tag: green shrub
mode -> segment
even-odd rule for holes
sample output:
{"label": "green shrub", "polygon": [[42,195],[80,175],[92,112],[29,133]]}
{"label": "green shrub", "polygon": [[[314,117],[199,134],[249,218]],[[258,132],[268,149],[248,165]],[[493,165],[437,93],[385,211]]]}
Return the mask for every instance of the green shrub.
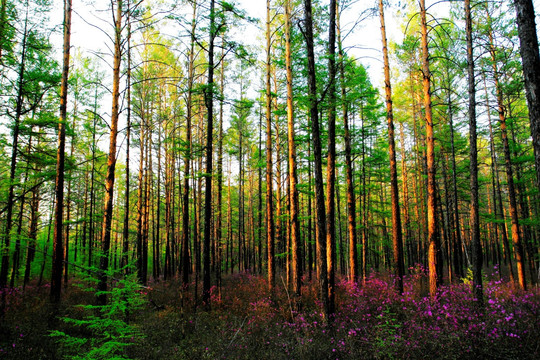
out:
{"label": "green shrub", "polygon": [[[60,318],[68,325],[72,325],[70,333],[57,330],[51,331],[50,336],[57,338],[57,342],[60,346],[61,353],[64,358],[92,360],[117,359],[129,359],[124,356],[126,348],[134,344],[142,335],[139,329],[129,323],[130,314],[141,308],[144,300],[140,290],[140,286],[137,282],[136,273],[124,277],[116,282],[108,292],[96,292],[96,296],[105,293],[109,299],[106,305],[76,305],[74,309],[82,314],[81,318],[66,317]],[[91,278],[90,280],[95,283],[97,279]],[[95,291],[94,287],[86,290]]]}

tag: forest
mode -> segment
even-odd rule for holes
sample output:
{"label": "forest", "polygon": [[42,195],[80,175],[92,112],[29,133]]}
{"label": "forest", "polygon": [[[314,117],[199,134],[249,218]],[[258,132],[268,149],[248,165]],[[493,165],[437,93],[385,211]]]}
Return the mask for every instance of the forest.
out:
{"label": "forest", "polygon": [[540,347],[540,60],[533,0],[394,1],[323,0],[0,0],[0,359],[539,359]]}

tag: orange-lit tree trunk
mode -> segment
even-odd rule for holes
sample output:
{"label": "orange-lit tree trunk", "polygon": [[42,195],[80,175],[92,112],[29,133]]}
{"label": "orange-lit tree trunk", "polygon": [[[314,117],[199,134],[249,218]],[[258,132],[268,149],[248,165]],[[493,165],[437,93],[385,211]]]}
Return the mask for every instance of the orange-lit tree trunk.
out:
{"label": "orange-lit tree trunk", "polygon": [[274,259],[275,251],[275,233],[273,211],[273,190],[272,167],[272,126],[271,117],[272,119],[271,104],[272,97],[271,90],[271,62],[270,53],[271,49],[270,16],[270,0],[267,0],[267,8],[266,39],[267,43],[266,52],[267,57],[266,60],[266,217],[267,239],[267,250],[268,284],[270,292],[273,293],[275,282],[275,263]]}
{"label": "orange-lit tree trunk", "polygon": [[[495,86],[498,109],[499,120],[503,145],[503,151],[505,159],[505,166],[507,178],[508,190],[508,194],[510,205],[509,209],[511,220],[512,241],[514,245],[514,250],[517,267],[517,273],[519,285],[522,289],[526,289],[525,271],[523,261],[523,250],[519,228],[518,211],[517,207],[516,194],[511,161],[511,157],[507,131],[506,120],[505,107],[503,103],[503,95],[500,82],[499,83],[498,69],[496,61],[496,52],[491,29],[489,33],[490,47],[490,52],[493,69],[493,77]],[[513,273],[511,256],[509,256],[511,273]]]}
{"label": "orange-lit tree trunk", "polygon": [[104,209],[102,235],[102,252],[100,260],[98,291],[102,292],[97,297],[98,303],[104,305],[107,300],[106,294],[104,293],[107,289],[107,272],[109,265],[109,255],[113,209],[113,202],[116,159],[116,150],[119,108],[119,96],[121,52],[122,12],[122,0],[116,0],[116,14],[114,17],[115,25],[114,48],[113,77],[112,104],[110,131],[110,135],[109,152],[107,164],[107,172],[105,182],[105,195],[104,199],[105,205]]}
{"label": "orange-lit tree trunk", "polygon": [[429,283],[430,295],[435,298],[442,274],[437,273],[438,265],[438,255],[439,249],[437,220],[436,215],[436,190],[434,140],[432,112],[431,93],[430,85],[431,81],[431,75],[429,67],[428,32],[426,16],[425,0],[420,0],[421,30],[422,63],[424,103],[426,127],[426,149],[427,171],[427,189],[428,195],[427,208],[428,230],[428,242],[429,246],[428,251]]}
{"label": "orange-lit tree trunk", "polygon": [[300,213],[299,202],[299,198],[297,186],[298,180],[297,171],[296,152],[294,119],[293,96],[292,82],[291,47],[290,29],[291,27],[290,16],[291,9],[290,0],[287,0],[285,4],[285,53],[286,67],[287,89],[287,112],[288,134],[289,182],[290,212],[292,255],[292,287],[293,293],[298,300],[301,295],[301,281],[302,275],[301,256],[301,245],[299,211]]}
{"label": "orange-lit tree trunk", "polygon": [[383,52],[383,56],[385,83],[385,92],[387,116],[390,169],[391,201],[392,205],[392,228],[394,273],[396,277],[396,289],[400,295],[403,293],[404,262],[401,217],[399,203],[398,181],[394,132],[392,97],[390,74],[384,14],[384,9],[383,0],[379,0],[379,7]]}
{"label": "orange-lit tree trunk", "polygon": [[329,32],[328,55],[329,79],[328,92],[329,102],[328,125],[328,154],[327,158],[326,219],[326,239],[327,255],[328,277],[328,297],[329,301],[328,305],[329,313],[332,314],[335,312],[335,285],[336,257],[335,194],[336,171],[335,167],[336,145],[335,139],[336,111],[336,103],[335,84],[336,74],[335,53],[336,31],[336,0],[330,0],[330,6]]}
{"label": "orange-lit tree trunk", "polygon": [[359,276],[358,265],[357,237],[356,228],[356,204],[354,194],[354,187],[352,163],[351,150],[351,138],[349,124],[349,119],[348,102],[346,98],[345,75],[344,52],[342,46],[340,24],[340,16],[336,13],[336,25],[338,41],[341,88],[342,113],[344,129],[345,155],[346,178],[347,190],[347,226],[349,242],[349,281],[356,282]]}

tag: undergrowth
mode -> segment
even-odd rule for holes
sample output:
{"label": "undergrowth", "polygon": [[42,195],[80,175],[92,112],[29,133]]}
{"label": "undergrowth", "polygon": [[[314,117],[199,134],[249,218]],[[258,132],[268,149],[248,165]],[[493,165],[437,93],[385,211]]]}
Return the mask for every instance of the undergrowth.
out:
{"label": "undergrowth", "polygon": [[[194,299],[195,283],[184,289],[175,279],[151,283],[150,288],[136,291],[137,296],[146,301],[140,309],[125,304],[122,310],[117,308],[115,317],[121,320],[114,328],[121,324],[137,333],[122,335],[115,356],[136,359],[473,359],[540,359],[540,293],[537,288],[527,292],[519,291],[507,282],[492,280],[485,282],[485,308],[477,308],[469,285],[461,283],[441,287],[437,299],[425,296],[424,287],[427,275],[420,269],[412,269],[405,281],[405,292],[401,297],[394,292],[392,277],[374,273],[364,284],[355,284],[343,279],[337,285],[336,314],[327,321],[323,318],[317,298],[316,282],[305,281],[300,310],[293,312],[282,284],[273,295],[269,294],[265,278],[246,273],[225,276],[221,289],[212,287],[212,309],[205,309]],[[88,351],[107,343],[104,337],[106,325],[100,324],[101,331],[91,330],[84,321],[96,321],[96,313],[105,309],[92,308],[94,296],[70,284],[57,315],[53,313],[47,302],[48,289],[32,287],[23,292],[14,291],[9,297],[10,306],[0,330],[0,359],[57,359],[63,356],[74,356],[69,346],[57,349],[55,339],[47,335],[50,329],[86,340],[76,355],[80,358],[91,358]],[[58,317],[83,321],[78,325],[69,321],[58,321]],[[129,318],[124,317],[129,308]]]}

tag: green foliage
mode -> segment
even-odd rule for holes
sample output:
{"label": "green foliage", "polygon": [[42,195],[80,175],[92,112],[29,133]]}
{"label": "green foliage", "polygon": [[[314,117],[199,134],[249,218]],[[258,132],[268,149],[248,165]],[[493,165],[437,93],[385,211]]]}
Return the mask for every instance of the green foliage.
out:
{"label": "green foliage", "polygon": [[[50,336],[55,337],[62,350],[63,358],[78,359],[128,359],[123,355],[126,348],[133,345],[137,339],[141,338],[142,334],[137,327],[129,324],[129,314],[141,308],[143,304],[143,300],[137,280],[137,275],[133,273],[119,280],[110,291],[96,293],[96,296],[105,293],[110,297],[109,302],[105,305],[80,305],[76,306],[83,314],[82,318],[65,317],[61,319],[68,325],[73,325],[73,334],[55,330],[51,332]],[[97,282],[96,278],[91,278],[91,282]],[[85,290],[92,291],[95,289],[91,288]]]}

